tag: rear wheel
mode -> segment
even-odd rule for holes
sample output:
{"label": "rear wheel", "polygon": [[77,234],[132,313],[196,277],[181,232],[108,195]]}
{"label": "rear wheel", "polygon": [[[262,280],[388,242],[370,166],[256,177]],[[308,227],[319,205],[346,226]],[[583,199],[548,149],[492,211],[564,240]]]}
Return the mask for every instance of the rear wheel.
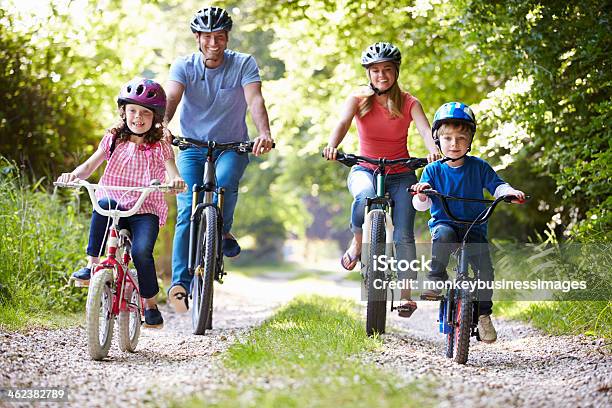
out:
{"label": "rear wheel", "polygon": [[193,333],[199,335],[204,334],[209,325],[209,320],[212,325],[212,316],[213,284],[217,262],[217,246],[219,245],[217,231],[218,225],[218,221],[216,209],[212,205],[204,208],[200,224],[196,256],[196,270],[193,283],[192,294],[193,301],[192,310],[192,325]]}
{"label": "rear wheel", "polygon": [[468,357],[471,330],[472,316],[473,311],[470,292],[466,290],[460,289],[457,293],[455,308],[455,315],[454,340],[453,338],[454,346],[454,361],[460,364],[466,364]]}
{"label": "rear wheel", "polygon": [[374,259],[379,259],[381,255],[385,254],[386,243],[385,214],[382,210],[374,210],[372,218],[371,236],[370,243],[369,259],[367,259],[367,275],[366,279],[367,293],[367,302],[366,331],[368,335],[381,334],[385,332],[386,320],[386,304],[387,296],[386,288],[382,286],[384,280],[384,272],[378,268],[374,268]]}
{"label": "rear wheel", "polygon": [[112,314],[112,305],[113,301],[112,284],[113,273],[111,269],[105,269],[97,272],[93,275],[89,286],[86,309],[87,332],[88,338],[88,350],[91,358],[95,360],[101,360],[107,356],[112,340],[114,321],[114,317]]}
{"label": "rear wheel", "polygon": [[121,351],[134,352],[138,343],[141,324],[141,312],[140,307],[141,301],[139,293],[135,288],[131,288],[131,294],[127,297],[128,305],[127,304],[128,310],[120,312],[118,320],[119,340],[119,347]]}

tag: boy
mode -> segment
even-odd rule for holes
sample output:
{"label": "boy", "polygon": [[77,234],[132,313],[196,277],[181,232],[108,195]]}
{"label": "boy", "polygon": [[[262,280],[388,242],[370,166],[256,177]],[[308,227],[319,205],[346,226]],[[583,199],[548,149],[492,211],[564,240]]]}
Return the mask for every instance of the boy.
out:
{"label": "boy", "polygon": [[[513,195],[518,199],[512,202],[521,202],[526,198],[524,193],[511,187],[500,178],[485,160],[468,155],[476,129],[475,117],[469,106],[458,102],[450,102],[441,106],[435,114],[432,129],[434,141],[445,157],[451,160],[443,163],[439,161],[431,163],[424,169],[420,182],[411,187],[414,191],[420,192],[426,189],[434,189],[443,194],[468,198],[483,199],[483,187],[497,198],[504,195]],[[443,281],[448,279],[446,269],[453,244],[461,241],[470,226],[454,223],[445,212],[439,200],[432,200],[424,194],[418,194],[412,199],[416,209],[423,211],[431,207],[431,218],[428,223],[432,236],[432,263],[428,279],[432,281]],[[474,270],[478,270],[480,280],[491,283],[494,278],[492,264],[487,244],[487,225],[473,225],[470,230],[467,242],[481,244],[470,246],[468,259]],[[492,311],[492,289],[479,290],[479,311],[478,328],[481,340],[486,343],[493,343],[497,338],[497,334],[490,318]],[[449,204],[452,213],[461,219],[476,219],[486,207],[480,203],[469,203],[454,201]],[[428,290],[423,292],[424,297],[437,297],[441,290]]]}

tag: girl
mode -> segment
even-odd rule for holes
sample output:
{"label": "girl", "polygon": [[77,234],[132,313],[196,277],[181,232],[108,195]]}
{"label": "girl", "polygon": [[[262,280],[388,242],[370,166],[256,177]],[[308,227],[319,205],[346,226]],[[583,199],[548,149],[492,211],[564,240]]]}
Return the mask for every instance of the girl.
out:
{"label": "girl", "polygon": [[[368,47],[362,54],[361,61],[369,80],[369,86],[347,100],[340,121],[332,133],[323,154],[329,160],[336,160],[337,148],[347,133],[355,116],[357,125],[360,145],[360,155],[373,158],[384,157],[390,159],[409,157],[407,146],[408,129],[413,120],[429,152],[428,161],[435,161],[440,157],[433,139],[429,123],[418,100],[407,92],[403,92],[397,83],[401,61],[401,54],[398,48],[390,43],[378,42]],[[416,181],[415,173],[400,165],[390,169],[386,179],[386,188],[395,202],[393,221],[395,227],[394,238],[396,245],[398,260],[412,260],[416,258],[413,229],[415,212],[406,189]],[[360,257],[362,240],[362,226],[364,219],[365,201],[366,197],[374,197],[373,174],[377,166],[366,164],[353,166],[348,177],[348,188],[354,198],[351,217],[351,227],[354,237],[350,246],[341,258],[341,265],[348,270],[354,269]],[[410,300],[410,289],[402,290],[401,297],[407,301],[400,309],[400,316],[409,317],[416,308],[416,302]]]}
{"label": "girl", "polygon": [[[98,184],[113,186],[147,186],[155,179],[161,180],[165,178],[176,189],[185,189],[185,183],[179,175],[171,146],[163,139],[163,120],[166,104],[166,95],[160,84],[148,79],[134,79],[123,86],[117,100],[121,121],[114,127],[109,129],[103,138],[97,150],[92,156],[70,173],[64,173],[58,178],[59,182],[70,182],[89,177],[105,160],[109,161]],[[137,270],[141,296],[145,299],[145,327],[162,328],[163,319],[157,307],[155,297],[159,290],[153,256],[153,250],[160,226],[165,225],[168,209],[161,192],[153,192],[147,198],[138,213],[130,217],[121,219],[121,224],[129,228],[133,237],[132,258]],[[88,248],[88,265],[72,274],[72,278],[84,285],[88,285],[93,265],[99,262],[99,256],[108,226],[107,219],[94,211],[92,216]],[[136,192],[125,193],[125,191],[99,190],[96,194],[102,208],[115,208],[120,199],[120,209],[130,209],[141,194]]]}

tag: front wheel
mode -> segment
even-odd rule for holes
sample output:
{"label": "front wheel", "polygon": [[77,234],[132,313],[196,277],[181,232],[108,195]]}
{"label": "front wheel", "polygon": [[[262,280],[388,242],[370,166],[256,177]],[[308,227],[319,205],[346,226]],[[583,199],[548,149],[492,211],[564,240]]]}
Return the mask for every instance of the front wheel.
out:
{"label": "front wheel", "polygon": [[385,280],[384,271],[380,268],[376,268],[374,260],[379,259],[381,255],[385,255],[386,247],[385,213],[381,210],[374,210],[372,217],[371,235],[369,257],[367,261],[367,277],[366,275],[367,295],[366,331],[369,336],[384,333],[386,324],[386,302],[387,296],[386,288],[382,285]]}
{"label": "front wheel", "polygon": [[460,364],[465,364],[468,359],[469,345],[470,341],[472,317],[473,312],[470,292],[462,289],[457,291],[457,295],[455,303],[455,321],[453,333],[454,333],[453,343],[454,361]]}
{"label": "front wheel", "polygon": [[88,349],[90,356],[93,360],[101,360],[107,356],[109,351],[112,339],[114,322],[114,317],[112,314],[112,305],[113,301],[112,284],[113,274],[111,269],[105,269],[99,271],[93,275],[89,286],[86,309],[87,332],[88,338]]}
{"label": "front wheel", "polygon": [[211,326],[209,320],[212,325],[213,289],[213,285],[217,264],[218,234],[218,220],[216,208],[212,206],[208,206],[204,208],[201,220],[198,235],[198,239],[196,257],[196,269],[192,289],[192,325],[193,333],[197,335],[204,334],[206,329]]}
{"label": "front wheel", "polygon": [[127,299],[127,310],[120,312],[118,321],[119,339],[119,347],[121,351],[134,352],[138,343],[141,324],[141,311],[140,307],[141,303],[141,299],[138,292],[135,288],[131,288],[131,293]]}

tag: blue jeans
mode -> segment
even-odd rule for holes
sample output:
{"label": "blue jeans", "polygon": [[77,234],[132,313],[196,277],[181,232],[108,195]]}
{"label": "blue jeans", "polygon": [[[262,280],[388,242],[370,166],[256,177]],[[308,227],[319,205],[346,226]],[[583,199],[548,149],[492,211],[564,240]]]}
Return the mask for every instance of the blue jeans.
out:
{"label": "blue jeans", "polygon": [[[132,242],[131,256],[137,271],[140,293],[143,298],[152,298],[158,293],[159,289],[153,255],[154,246],[159,232],[159,219],[157,215],[146,213],[148,214],[136,214],[119,220],[119,229],[127,229],[131,232]],[[112,224],[108,221],[108,217],[103,216],[93,210],[87,252],[88,256],[99,257],[101,249],[106,245],[105,238],[107,229]],[[105,198],[98,201],[102,209],[117,208],[117,201]]]}
{"label": "blue jeans", "polygon": [[[389,193],[395,204],[393,211],[394,237],[397,259],[409,261],[416,259],[416,251],[414,235],[414,228],[415,210],[412,204],[412,198],[406,189],[418,182],[413,171],[404,173],[387,175],[385,179],[385,190]],[[364,222],[366,198],[374,198],[376,194],[373,171],[361,166],[353,166],[349,174],[347,182],[349,190],[354,199],[351,211],[351,230],[355,233],[360,233]],[[398,274],[399,279],[415,278],[417,276],[407,276],[406,272],[400,270]]]}
{"label": "blue jeans", "polygon": [[[447,268],[451,252],[460,244],[469,226],[453,224],[441,223],[436,225],[431,229],[432,239],[432,257],[431,270],[428,279],[436,281],[443,281],[448,279]],[[479,279],[486,282],[493,282],[494,278],[494,271],[488,246],[488,242],[486,234],[482,229],[476,227],[471,229],[468,236],[466,249],[467,251],[468,262]],[[479,315],[490,315],[492,311],[493,302],[491,301],[494,290],[486,288],[478,291],[479,305]]]}
{"label": "blue jeans", "polygon": [[[188,266],[189,236],[193,185],[202,185],[207,152],[207,148],[189,148],[180,152],[177,161],[177,166],[180,174],[187,184],[187,190],[177,195],[177,220],[173,245],[172,274],[172,285],[180,284],[187,290],[189,290],[192,277],[188,274]],[[216,151],[213,157],[215,161],[217,182],[218,186],[225,189],[223,214],[223,233],[230,233],[233,221],[233,216],[237,201],[239,183],[249,162],[248,154],[240,154],[229,150],[222,152]],[[203,197],[200,193],[200,202]],[[215,203],[217,198],[215,193]]]}

